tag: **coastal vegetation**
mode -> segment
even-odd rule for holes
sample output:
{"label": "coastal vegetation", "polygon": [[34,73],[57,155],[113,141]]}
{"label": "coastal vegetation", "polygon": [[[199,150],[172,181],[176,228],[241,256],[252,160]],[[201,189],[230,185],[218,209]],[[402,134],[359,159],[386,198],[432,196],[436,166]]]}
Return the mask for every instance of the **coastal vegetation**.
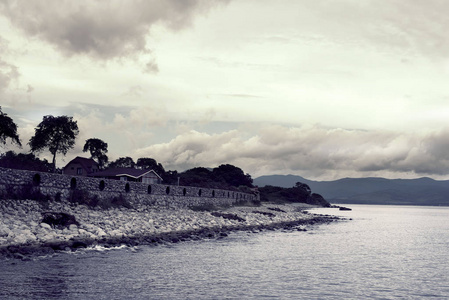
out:
{"label": "coastal vegetation", "polygon": [[284,202],[303,203],[320,206],[327,207],[331,206],[329,202],[324,199],[320,194],[313,193],[308,185],[300,182],[297,182],[294,187],[286,188],[280,187],[267,185],[259,188],[261,202],[274,202],[280,203]]}

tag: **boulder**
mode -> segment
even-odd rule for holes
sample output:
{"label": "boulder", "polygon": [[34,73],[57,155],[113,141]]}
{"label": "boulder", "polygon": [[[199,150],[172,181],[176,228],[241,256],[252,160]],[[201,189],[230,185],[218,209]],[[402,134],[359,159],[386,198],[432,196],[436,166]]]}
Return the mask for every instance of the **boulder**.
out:
{"label": "boulder", "polygon": [[52,227],[60,229],[68,228],[71,225],[80,225],[76,220],[74,216],[66,213],[60,212],[43,212],[42,214],[43,218],[41,222],[41,223],[45,223],[50,225]]}
{"label": "boulder", "polygon": [[47,223],[42,223],[44,222],[40,223],[40,226],[45,229],[51,229],[52,227]]}
{"label": "boulder", "polygon": [[352,209],[351,208],[343,207],[339,207],[339,210],[342,211],[352,211]]}

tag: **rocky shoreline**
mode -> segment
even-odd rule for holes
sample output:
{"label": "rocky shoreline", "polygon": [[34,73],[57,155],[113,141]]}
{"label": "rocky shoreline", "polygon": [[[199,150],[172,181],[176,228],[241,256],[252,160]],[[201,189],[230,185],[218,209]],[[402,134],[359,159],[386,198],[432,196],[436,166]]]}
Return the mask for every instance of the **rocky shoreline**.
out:
{"label": "rocky shoreline", "polygon": [[[312,207],[308,205],[294,205],[264,204],[260,206],[236,206],[225,209],[209,211],[196,211],[188,209],[170,209],[159,207],[144,207],[136,209],[122,208],[101,209],[61,202],[47,202],[43,203],[31,200],[0,200],[0,257],[9,258],[27,259],[31,256],[37,256],[53,254],[57,251],[71,251],[92,246],[114,247],[124,245],[130,246],[145,245],[155,245],[167,243],[177,243],[183,241],[226,237],[231,231],[257,231],[282,229],[293,230],[306,230],[306,226],[333,222],[340,218],[331,216],[321,216],[307,213],[303,210]],[[50,224],[44,217],[52,212],[61,213],[74,217],[73,221],[63,225]]]}

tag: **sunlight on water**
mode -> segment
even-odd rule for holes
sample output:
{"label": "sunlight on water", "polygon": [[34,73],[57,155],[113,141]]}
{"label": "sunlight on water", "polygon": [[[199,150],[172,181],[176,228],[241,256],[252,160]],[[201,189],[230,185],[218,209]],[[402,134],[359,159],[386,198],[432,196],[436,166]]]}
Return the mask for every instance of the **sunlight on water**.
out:
{"label": "sunlight on water", "polygon": [[64,253],[31,261],[0,261],[0,299],[221,299],[266,299],[270,298],[293,299],[349,299],[380,298],[391,299],[434,297],[449,298],[449,254],[447,250],[449,245],[449,208],[352,205],[353,211],[339,211],[335,209],[316,209],[314,213],[341,215],[354,219],[311,228],[306,232],[293,232],[271,231],[256,234],[243,232],[232,234],[225,239],[186,242],[167,246],[112,249],[92,249],[74,254]]}

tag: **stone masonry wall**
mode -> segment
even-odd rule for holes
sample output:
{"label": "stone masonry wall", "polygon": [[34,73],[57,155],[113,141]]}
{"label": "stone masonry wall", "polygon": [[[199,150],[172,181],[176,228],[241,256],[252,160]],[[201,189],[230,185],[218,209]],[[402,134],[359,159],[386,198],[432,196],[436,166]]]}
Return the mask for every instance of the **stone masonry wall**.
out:
{"label": "stone masonry wall", "polygon": [[114,180],[40,172],[0,168],[0,192],[16,191],[24,187],[28,187],[40,191],[42,194],[47,195],[54,199],[59,194],[61,199],[68,199],[72,191],[76,190],[87,191],[90,196],[96,196],[100,202],[115,197],[124,197],[133,207],[146,206],[161,206],[173,208],[182,208],[209,205],[222,206],[229,206],[236,203],[244,201],[259,201],[259,196],[252,194],[225,190],[157,184],[146,184],[138,182],[130,182]]}

